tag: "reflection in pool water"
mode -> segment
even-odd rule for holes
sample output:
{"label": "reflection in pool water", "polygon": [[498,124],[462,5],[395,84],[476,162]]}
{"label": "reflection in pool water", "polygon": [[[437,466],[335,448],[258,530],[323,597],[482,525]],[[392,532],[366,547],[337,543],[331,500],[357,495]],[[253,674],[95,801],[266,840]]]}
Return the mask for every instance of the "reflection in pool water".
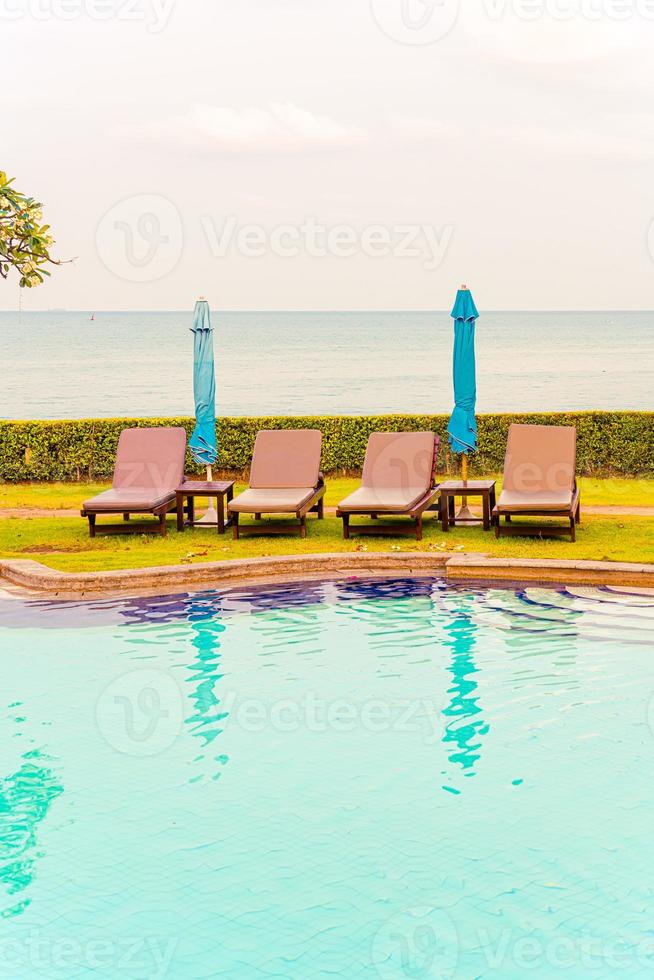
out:
{"label": "reflection in pool water", "polygon": [[652,976],[651,908],[654,739],[652,728],[654,598],[597,590],[451,588],[436,580],[351,580],[158,598],[69,603],[7,602],[0,606],[3,709],[0,724],[0,891],[4,921],[0,936],[0,977],[59,978],[338,977],[373,979],[398,977],[550,977],[558,956],[575,978],[615,976]]}
{"label": "reflection in pool water", "polygon": [[[462,769],[465,776],[474,776],[474,767],[480,755],[483,736],[488,733],[489,727],[484,719],[480,702],[480,694],[475,676],[479,672],[473,659],[478,628],[464,606],[454,613],[451,620],[443,629],[448,638],[443,646],[451,651],[451,660],[448,669],[452,677],[452,686],[447,690],[452,699],[444,709],[446,724],[443,740],[448,749],[448,759]],[[450,791],[456,793],[461,791],[449,786]]]}
{"label": "reflection in pool water", "polygon": [[[191,700],[194,712],[184,720],[191,734],[199,740],[202,750],[196,761],[204,762],[206,752],[211,751],[213,742],[223,730],[222,725],[228,714],[220,709],[220,699],[215,691],[220,680],[220,638],[226,626],[213,618],[210,612],[190,610],[188,617],[192,631],[191,644],[195,652],[195,659],[188,667],[190,675],[185,679],[192,689]],[[224,755],[220,754],[213,757],[218,766],[212,778],[216,779],[220,777],[220,771],[228,759]],[[195,778],[203,778],[201,774]]]}
{"label": "reflection in pool water", "polygon": [[[36,872],[36,865],[39,854],[39,835],[40,825],[45,819],[54,800],[63,792],[63,788],[50,765],[51,760],[38,748],[32,748],[21,755],[18,769],[0,780],[0,890],[4,890],[6,897],[0,907],[0,918],[8,919],[21,914],[30,905],[29,889]],[[25,723],[25,718],[13,720]]]}

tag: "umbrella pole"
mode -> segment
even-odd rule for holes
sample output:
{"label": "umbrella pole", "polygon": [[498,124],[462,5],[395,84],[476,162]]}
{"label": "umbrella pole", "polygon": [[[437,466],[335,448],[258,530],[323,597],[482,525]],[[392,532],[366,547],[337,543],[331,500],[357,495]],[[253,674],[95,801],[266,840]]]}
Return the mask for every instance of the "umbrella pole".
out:
{"label": "umbrella pole", "polygon": [[[215,501],[213,497],[208,497],[208,508],[205,514],[195,523],[217,524],[218,520],[217,511],[215,505]],[[207,465],[206,470],[207,483],[213,482],[213,474],[211,465]]]}
{"label": "umbrella pole", "polygon": [[[468,506],[468,498],[464,495],[462,498],[461,506],[456,516],[456,520],[467,522],[477,522],[475,516],[470,510]],[[468,478],[468,463],[467,456],[464,452],[462,455],[462,483],[467,486]]]}

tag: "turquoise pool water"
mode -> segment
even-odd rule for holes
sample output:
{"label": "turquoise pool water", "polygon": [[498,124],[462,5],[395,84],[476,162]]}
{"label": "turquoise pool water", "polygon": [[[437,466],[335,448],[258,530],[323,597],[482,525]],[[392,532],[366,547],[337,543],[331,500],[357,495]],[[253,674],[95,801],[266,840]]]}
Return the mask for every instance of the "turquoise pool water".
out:
{"label": "turquoise pool water", "polygon": [[0,977],[16,978],[312,978],[651,977],[654,972],[654,706],[654,597],[621,595],[607,590],[463,589],[423,579],[331,582],[165,598],[77,603],[0,601],[1,699],[0,754]]}

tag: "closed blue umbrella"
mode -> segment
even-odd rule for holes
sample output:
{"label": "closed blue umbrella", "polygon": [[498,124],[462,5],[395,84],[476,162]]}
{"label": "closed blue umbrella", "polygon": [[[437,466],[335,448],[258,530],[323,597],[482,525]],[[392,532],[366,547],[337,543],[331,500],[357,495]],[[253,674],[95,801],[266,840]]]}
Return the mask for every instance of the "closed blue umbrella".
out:
{"label": "closed blue umbrella", "polygon": [[479,314],[470,291],[464,285],[458,292],[451,315],[454,320],[453,375],[455,406],[448,427],[448,434],[452,451],[466,455],[477,450],[477,429],[475,415],[476,395],[475,342],[475,325]]}
{"label": "closed blue umbrella", "polygon": [[207,467],[207,479],[211,480],[211,469],[217,457],[215,422],[215,374],[213,340],[209,306],[205,298],[199,298],[195,307],[192,330],[194,337],[194,360],[193,377],[196,423],[189,445],[194,459],[199,463]]}
{"label": "closed blue umbrella", "polygon": [[[476,399],[475,328],[479,314],[470,290],[464,285],[458,291],[451,315],[454,320],[453,376],[455,405],[448,427],[448,434],[451,447],[454,452],[462,454],[462,481],[467,482],[468,473],[467,454],[477,451],[477,428],[475,415]],[[466,521],[474,520],[465,496],[456,519]]]}
{"label": "closed blue umbrella", "polygon": [[[217,457],[217,450],[215,424],[215,374],[213,340],[209,304],[202,296],[196,303],[192,329],[194,340],[194,362],[193,377],[196,423],[189,445],[193,458],[199,463],[206,466],[208,483],[213,480],[212,467]],[[217,523],[218,518],[213,498],[209,498],[208,510],[198,522],[212,525]]]}

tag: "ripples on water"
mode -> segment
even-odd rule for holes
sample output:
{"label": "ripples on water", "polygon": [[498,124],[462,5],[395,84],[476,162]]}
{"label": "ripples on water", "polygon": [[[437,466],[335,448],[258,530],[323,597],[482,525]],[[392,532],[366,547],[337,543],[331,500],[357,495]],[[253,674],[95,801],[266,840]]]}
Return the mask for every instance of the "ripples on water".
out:
{"label": "ripples on water", "polygon": [[[654,721],[652,672],[654,597],[591,589],[464,589],[426,580],[351,580],[170,597],[84,603],[10,602],[0,607],[5,703],[0,728],[0,914],[10,929],[19,972],[7,973],[0,941],[0,976],[96,977],[89,950],[98,937],[110,942],[105,976],[258,977],[525,976],[521,941],[536,943],[530,976],[551,976],[555,940],[563,943],[575,977],[612,975],[607,948],[620,949],[623,976],[651,976],[647,948],[652,891],[651,833]],[[124,942],[135,935],[144,940],[129,960]],[[37,968],[29,936],[43,937]],[[72,967],[57,965],[68,941]]]}
{"label": "ripples on water", "polygon": [[[223,415],[445,413],[452,409],[451,355],[452,325],[449,312],[214,313],[218,414]],[[21,322],[15,313],[0,313],[0,362],[4,367],[0,398],[0,418],[139,417],[193,415],[190,312],[98,313],[92,324],[87,313],[24,313]],[[483,312],[477,327],[478,411],[651,410],[654,384],[654,312]]]}

